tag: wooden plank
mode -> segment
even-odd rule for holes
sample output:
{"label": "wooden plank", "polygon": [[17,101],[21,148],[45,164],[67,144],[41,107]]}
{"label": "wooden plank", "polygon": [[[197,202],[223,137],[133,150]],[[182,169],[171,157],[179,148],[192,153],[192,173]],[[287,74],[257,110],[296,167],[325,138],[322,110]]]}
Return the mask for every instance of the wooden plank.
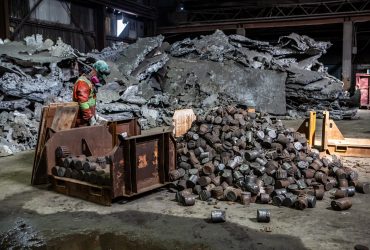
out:
{"label": "wooden plank", "polygon": [[61,106],[57,107],[56,110],[53,120],[52,125],[49,127],[52,129],[56,132],[68,129],[74,127],[78,112],[79,108],[77,104],[73,106],[64,106],[66,107]]}
{"label": "wooden plank", "polygon": [[196,115],[195,115],[193,110],[191,109],[185,109],[181,110],[176,110],[173,117],[174,133],[175,137],[179,137],[185,134],[191,128],[192,124],[196,119]]}

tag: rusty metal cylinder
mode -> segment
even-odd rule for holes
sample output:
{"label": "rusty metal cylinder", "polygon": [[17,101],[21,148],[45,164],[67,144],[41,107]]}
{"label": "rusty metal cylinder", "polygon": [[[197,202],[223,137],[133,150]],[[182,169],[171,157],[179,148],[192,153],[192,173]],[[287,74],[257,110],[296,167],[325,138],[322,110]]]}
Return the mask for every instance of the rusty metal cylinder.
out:
{"label": "rusty metal cylinder", "polygon": [[358,182],[356,185],[356,191],[360,192],[361,193],[367,194],[370,193],[370,183],[368,182]]}
{"label": "rusty metal cylinder", "polygon": [[197,183],[198,179],[198,176],[196,175],[191,175],[187,181],[186,184],[188,188],[194,188]]}
{"label": "rusty metal cylinder", "polygon": [[263,204],[268,204],[270,200],[270,198],[271,198],[269,194],[265,193],[261,193],[260,196],[260,203]]}
{"label": "rusty metal cylinder", "polygon": [[304,169],[303,173],[305,177],[306,178],[311,179],[312,177],[313,179],[316,171],[316,170],[309,168],[305,170]]}
{"label": "rusty metal cylinder", "polygon": [[339,184],[338,182],[339,187],[343,188],[347,188],[349,185],[348,184],[348,180],[346,179],[339,179]]}
{"label": "rusty metal cylinder", "polygon": [[348,192],[346,188],[342,188],[344,189],[337,189],[334,194],[335,199],[344,198],[344,197],[348,197]]}
{"label": "rusty metal cylinder", "polygon": [[286,188],[291,184],[289,180],[285,179],[281,180],[277,180],[275,183],[275,188],[279,189],[284,188]]}
{"label": "rusty metal cylinder", "polygon": [[324,196],[325,192],[323,189],[314,189],[314,193],[317,200],[322,200]]}
{"label": "rusty metal cylinder", "polygon": [[218,187],[214,187],[211,191],[211,194],[213,198],[220,200],[224,197],[224,191],[222,187],[220,186],[216,186]]}
{"label": "rusty metal cylinder", "polygon": [[191,196],[186,196],[185,198],[184,196],[183,203],[181,203],[185,206],[193,206],[195,203],[195,197]]}
{"label": "rusty metal cylinder", "polygon": [[325,173],[318,171],[316,171],[315,176],[314,175],[316,181],[320,182],[321,183],[326,184],[327,180],[327,175]]}
{"label": "rusty metal cylinder", "polygon": [[246,183],[246,187],[245,185],[246,190],[252,193],[253,194],[258,194],[260,190],[260,187],[255,183]]}
{"label": "rusty metal cylinder", "polygon": [[287,171],[283,169],[279,168],[276,172],[276,174],[275,172],[276,178],[277,180],[286,179],[287,177]]}
{"label": "rusty metal cylinder", "polygon": [[335,210],[339,211],[346,210],[352,207],[352,202],[350,198],[346,197],[345,198],[341,198],[336,200],[333,200],[331,203],[331,207]]}
{"label": "rusty metal cylinder", "polygon": [[306,200],[307,198],[308,208],[314,208],[316,205],[316,200],[317,200],[315,196],[311,195],[307,195]]}
{"label": "rusty metal cylinder", "polygon": [[356,191],[355,187],[354,186],[350,186],[347,188],[348,196],[350,197],[354,196]]}
{"label": "rusty metal cylinder", "polygon": [[304,179],[300,179],[296,181],[296,183],[299,189],[303,189],[307,188],[307,185]]}
{"label": "rusty metal cylinder", "polygon": [[228,171],[225,170],[222,175],[222,180],[228,184],[229,185],[233,185],[233,181],[232,172],[230,170]]}
{"label": "rusty metal cylinder", "polygon": [[244,174],[244,175],[248,173],[249,173],[250,169],[249,165],[245,164],[241,164],[243,165],[240,165],[239,169],[238,169],[240,173]]}
{"label": "rusty metal cylinder", "polygon": [[241,192],[241,203],[246,206],[249,206],[251,201],[251,193],[249,192]]}
{"label": "rusty metal cylinder", "polygon": [[207,163],[203,166],[202,171],[205,175],[210,175],[214,173],[215,169],[214,165],[210,162]]}
{"label": "rusty metal cylinder", "polygon": [[257,212],[257,220],[258,222],[262,222],[266,223],[270,222],[270,217],[271,215],[269,210],[267,209],[258,209]]}
{"label": "rusty metal cylinder", "polygon": [[343,168],[339,168],[335,171],[335,175],[336,175],[338,179],[346,179],[347,177],[347,175],[344,169]]}
{"label": "rusty metal cylinder", "polygon": [[210,177],[206,176],[200,176],[202,177],[198,178],[198,184],[203,187],[204,187],[210,184],[212,180],[211,179]]}
{"label": "rusty metal cylinder", "polygon": [[193,189],[193,193],[194,193],[198,195],[199,195],[202,190],[202,187],[199,185],[195,185]]}
{"label": "rusty metal cylinder", "polygon": [[306,196],[299,196],[295,203],[294,204],[295,208],[301,210],[303,210],[307,208],[308,206],[308,201]]}
{"label": "rusty metal cylinder", "polygon": [[287,192],[287,194],[282,203],[283,206],[289,207],[293,206],[296,201],[298,197],[299,196],[289,193],[289,196]]}
{"label": "rusty metal cylinder", "polygon": [[206,201],[210,199],[211,197],[211,192],[207,190],[202,190],[199,194],[199,199],[203,201]]}
{"label": "rusty metal cylinder", "polygon": [[285,198],[285,196],[283,195],[277,195],[273,197],[272,201],[275,206],[280,206],[282,205]]}
{"label": "rusty metal cylinder", "polygon": [[229,187],[225,189],[224,194],[225,198],[229,201],[235,201],[240,197],[241,191],[240,189],[232,188],[233,187]]}
{"label": "rusty metal cylinder", "polygon": [[256,159],[260,155],[259,151],[255,150],[247,150],[245,153],[245,159],[248,161],[252,161]]}
{"label": "rusty metal cylinder", "polygon": [[233,174],[234,179],[237,180],[243,180],[244,179],[244,175],[240,172],[238,171],[234,171]]}
{"label": "rusty metal cylinder", "polygon": [[221,210],[213,210],[211,213],[211,221],[214,223],[218,223],[227,221],[226,220],[226,215],[225,211]]}
{"label": "rusty metal cylinder", "polygon": [[65,158],[71,155],[71,153],[68,147],[66,146],[58,146],[55,151],[55,156],[58,158]]}
{"label": "rusty metal cylinder", "polygon": [[180,169],[172,170],[169,174],[171,180],[174,181],[179,179],[185,175],[185,170],[181,168]]}
{"label": "rusty metal cylinder", "polygon": [[257,158],[254,160],[262,166],[265,166],[267,163],[268,162],[264,159],[260,158]]}

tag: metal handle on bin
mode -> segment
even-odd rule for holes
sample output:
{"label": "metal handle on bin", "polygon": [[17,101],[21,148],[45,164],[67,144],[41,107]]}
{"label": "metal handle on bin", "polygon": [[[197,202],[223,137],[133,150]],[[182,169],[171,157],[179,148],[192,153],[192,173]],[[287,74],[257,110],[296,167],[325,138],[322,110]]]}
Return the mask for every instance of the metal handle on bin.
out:
{"label": "metal handle on bin", "polygon": [[346,152],[348,148],[347,146],[336,145],[335,148],[335,152]]}

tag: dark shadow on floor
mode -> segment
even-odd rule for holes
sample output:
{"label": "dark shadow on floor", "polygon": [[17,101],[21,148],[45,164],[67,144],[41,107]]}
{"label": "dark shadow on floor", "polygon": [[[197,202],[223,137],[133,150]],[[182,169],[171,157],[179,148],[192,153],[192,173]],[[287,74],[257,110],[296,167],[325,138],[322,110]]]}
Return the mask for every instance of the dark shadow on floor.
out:
{"label": "dark shadow on floor", "polygon": [[[60,250],[69,249],[171,249],[305,249],[301,239],[287,235],[262,232],[230,222],[220,223],[211,223],[205,218],[192,218],[167,215],[154,212],[125,211],[102,215],[92,212],[62,212],[46,215],[40,215],[34,212],[22,208],[22,204],[32,198],[31,191],[9,197],[4,200],[5,206],[0,207],[0,216],[8,226],[1,231],[5,232],[12,229],[19,219],[23,220],[38,233],[47,245],[46,249],[56,249]],[[17,207],[17,211],[9,212],[13,207]]]}

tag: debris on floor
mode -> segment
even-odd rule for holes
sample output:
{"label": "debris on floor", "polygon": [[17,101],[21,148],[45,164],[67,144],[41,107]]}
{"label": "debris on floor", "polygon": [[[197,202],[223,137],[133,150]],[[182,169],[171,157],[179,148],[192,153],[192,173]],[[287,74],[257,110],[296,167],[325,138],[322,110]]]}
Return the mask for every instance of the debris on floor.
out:
{"label": "debris on floor", "polygon": [[331,204],[335,210],[342,210],[350,208],[352,204],[349,197],[355,195],[355,191],[363,193],[370,193],[370,183],[359,182],[359,176],[358,172],[342,164],[341,160],[336,155],[327,155],[321,158],[318,149],[311,149],[304,135],[289,128],[285,128],[280,120],[272,119],[268,114],[251,112],[231,106],[217,108],[204,116],[198,116],[196,121],[188,132],[178,140],[178,169],[171,171],[170,176],[178,188],[177,201],[181,203],[188,197],[194,198],[198,196],[200,200],[207,201],[211,198],[232,202],[239,201],[243,204],[247,205],[254,202],[265,204],[271,203],[278,206],[294,207],[301,210],[308,208],[314,208],[317,200],[322,200],[326,192],[336,188],[344,194]]}
{"label": "debris on floor", "polygon": [[39,235],[31,226],[27,225],[25,221],[19,219],[16,223],[15,227],[4,233],[0,235],[0,249],[46,249],[46,244],[42,238]]}

